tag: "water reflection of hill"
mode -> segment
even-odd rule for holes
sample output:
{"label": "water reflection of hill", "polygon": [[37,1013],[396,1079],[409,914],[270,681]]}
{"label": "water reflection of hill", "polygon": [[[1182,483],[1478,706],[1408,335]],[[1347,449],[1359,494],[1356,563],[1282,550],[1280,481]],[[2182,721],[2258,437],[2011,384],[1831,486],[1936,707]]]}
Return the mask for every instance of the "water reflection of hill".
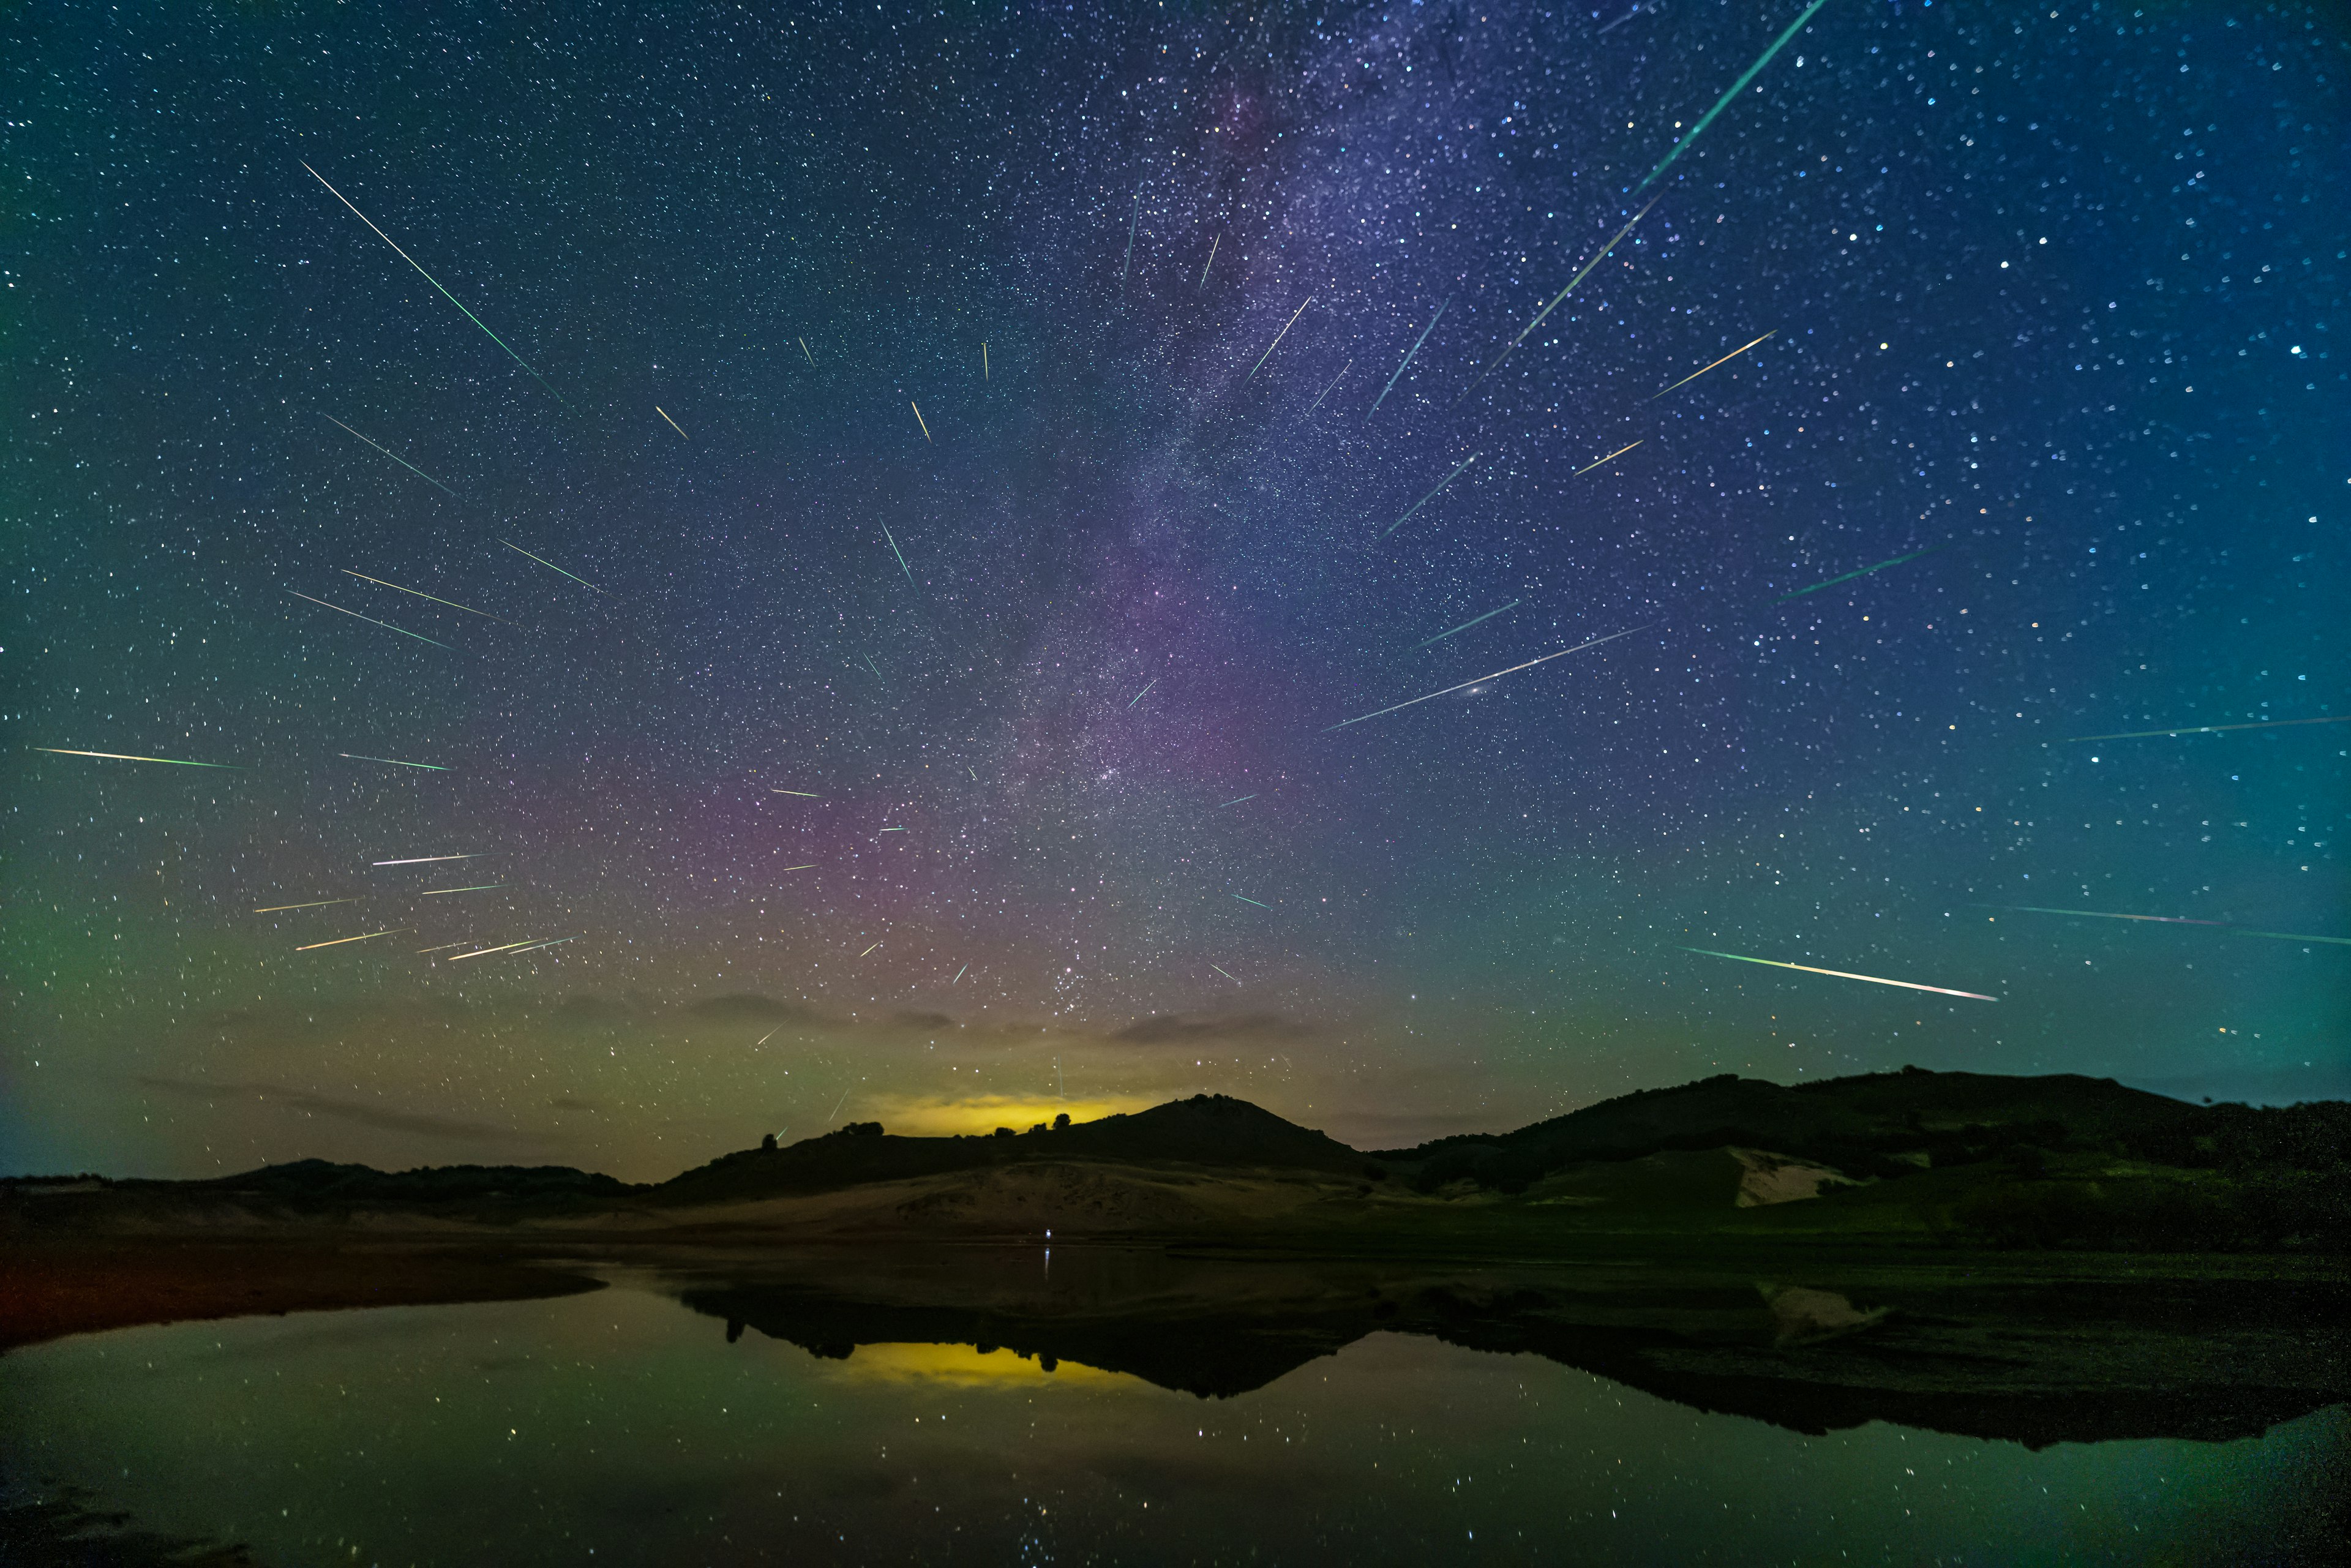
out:
{"label": "water reflection of hill", "polygon": [[1426,1336],[1488,1353],[1539,1354],[1699,1410],[1740,1415],[1813,1434],[1878,1421],[2030,1445],[2165,1437],[2218,1441],[2251,1436],[2351,1395],[2345,1350],[2311,1325],[2344,1320],[2351,1293],[2340,1281],[2130,1278],[2117,1270],[2059,1275],[1872,1261],[1844,1270],[1826,1260],[1801,1284],[1743,1270],[1647,1261],[1533,1268],[1406,1269],[1346,1261],[1186,1260],[1132,1249],[1063,1249],[1050,1263],[1035,1249],[977,1249],[902,1258],[830,1253],[679,1279],[674,1287],[684,1306],[725,1322],[730,1343],[748,1330],[823,1357],[853,1361],[861,1346],[935,1344],[1123,1374],[1205,1398],[1243,1395],[1378,1331]]}

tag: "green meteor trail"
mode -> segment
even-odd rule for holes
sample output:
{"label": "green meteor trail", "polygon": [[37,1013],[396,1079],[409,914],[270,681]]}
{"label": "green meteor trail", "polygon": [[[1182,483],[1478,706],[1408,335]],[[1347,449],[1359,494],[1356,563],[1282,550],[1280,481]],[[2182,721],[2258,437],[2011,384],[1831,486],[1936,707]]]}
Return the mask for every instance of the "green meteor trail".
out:
{"label": "green meteor trail", "polygon": [[770,787],[770,792],[786,794],[804,798],[820,799],[824,798],[813,792],[810,792]]}
{"label": "green meteor trail", "polygon": [[1239,983],[1236,977],[1232,977],[1228,972],[1224,970],[1218,966],[1212,963],[1209,967],[1217,972],[1237,984]]}
{"label": "green meteor trail", "polygon": [[893,537],[884,522],[881,526],[887,540],[911,586],[914,580],[902,553],[896,545]]}
{"label": "green meteor trail", "polygon": [[1128,709],[1132,710],[1156,684],[1159,677],[1154,677],[1128,704]]}
{"label": "green meteor trail", "polygon": [[1468,467],[1479,459],[1483,453],[1478,453],[1464,460],[1434,488],[1416,503],[1379,537],[1383,539],[1394,532],[1438,494]]}
{"label": "green meteor trail", "polygon": [[268,913],[325,906],[360,901],[357,897],[341,898],[281,906],[267,906],[256,909],[253,913]]}
{"label": "green meteor trail", "polygon": [[320,415],[400,465],[455,499],[457,493],[391,451],[342,422],[321,412]]}
{"label": "green meteor trail", "polygon": [[[1912,560],[1948,547],[1946,543],[1880,562],[1780,596],[1774,602],[1782,602],[1852,579],[1869,574]],[[2117,738],[2109,737],[2080,738]]]}
{"label": "green meteor trail", "polygon": [[110,759],[130,760],[202,768],[237,770],[240,765],[225,765],[186,760],[122,754],[114,754],[74,749],[35,747],[35,750],[52,754],[76,756]]}
{"label": "green meteor trail", "polygon": [[1313,297],[1310,295],[1280,330],[1250,371],[1245,381],[1251,380],[1306,308],[1311,304]]}
{"label": "green meteor trail", "polygon": [[1391,713],[1498,678],[1598,644],[1648,629],[1662,622],[1654,623],[1611,634],[1468,681],[1380,710],[1327,727],[1320,733],[1327,733]]}
{"label": "green meteor trail", "polygon": [[1758,60],[1736,80],[1716,103],[1677,143],[1635,190],[1636,193],[1656,179],[1704,131],[1707,127],[1813,16],[1826,0],[1812,0],[1812,4],[1780,35]]}
{"label": "green meteor trail", "polygon": [[1240,901],[1260,908],[1270,909],[1270,905],[1237,894],[1228,895]]}
{"label": "green meteor trail", "polygon": [[554,571],[585,586],[590,587],[592,591],[603,592],[595,585],[512,543],[500,538],[499,542]]}
{"label": "green meteor trail", "polygon": [[1374,413],[1416,356],[1419,349],[1449,305],[1449,294],[1442,302],[1428,325],[1416,340],[1366,414],[1366,421]]}
{"label": "green meteor trail", "polygon": [[354,206],[305,162],[303,166],[344,205],[357,215],[405,261],[430,283],[528,372],[531,374],[560,403],[564,401],[543,378],[382,231]]}
{"label": "green meteor trail", "polygon": [[1223,803],[1218,809],[1222,809],[1249,800],[1258,798],[1256,792]]}
{"label": "green meteor trail", "polygon": [[1740,961],[1928,992],[1969,998],[1993,1001],[1999,998],[1985,995],[1892,979],[1697,948],[1683,947],[1679,950]]}
{"label": "green meteor trail", "polygon": [[294,591],[286,591],[292,596],[370,622],[435,646],[447,649],[450,645],[382,622]]}
{"label": "green meteor trail", "polygon": [[1514,601],[1433,636],[1415,645],[1415,651],[1424,648],[1516,607],[1523,601]]}
{"label": "green meteor trail", "polygon": [[1566,297],[1614,247],[1656,204],[1654,199],[1638,212],[1572,278],[1569,282],[1455,400],[1456,407],[1492,373]]}
{"label": "green meteor trail", "polygon": [[951,986],[956,984],[967,970],[969,967],[967,963],[959,968],[956,976],[951,981]]}
{"label": "green meteor trail", "polygon": [[450,771],[447,768],[435,765],[428,765],[356,754],[338,754],[342,757],[350,759],[368,760],[406,768],[435,771]]}
{"label": "green meteor trail", "polygon": [[2351,716],[2264,721],[2114,734],[2061,737],[2061,742],[2099,741],[2129,738],[2157,737],[2260,728],[2351,722]]}
{"label": "green meteor trail", "polygon": [[418,896],[437,896],[477,891],[493,890],[505,887],[510,884],[478,884],[464,887],[423,891]]}

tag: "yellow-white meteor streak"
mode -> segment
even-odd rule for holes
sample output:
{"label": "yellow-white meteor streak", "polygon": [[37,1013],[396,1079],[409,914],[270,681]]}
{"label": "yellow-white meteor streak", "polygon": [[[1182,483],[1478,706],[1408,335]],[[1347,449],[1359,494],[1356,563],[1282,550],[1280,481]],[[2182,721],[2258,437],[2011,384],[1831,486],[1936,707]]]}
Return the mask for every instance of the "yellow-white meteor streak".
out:
{"label": "yellow-white meteor streak", "polygon": [[656,413],[660,414],[682,438],[690,439],[674,420],[657,405],[655,405]]}
{"label": "yellow-white meteor streak", "polygon": [[914,411],[917,418],[918,424],[925,437],[926,443],[933,441],[927,430],[927,425],[920,413],[918,404],[910,399],[910,406]]}
{"label": "yellow-white meteor streak", "polygon": [[1578,470],[1572,476],[1578,476],[1602,465],[1643,444],[1643,441],[1636,441],[1608,455],[1603,458]]}
{"label": "yellow-white meteor streak", "polygon": [[413,928],[390,928],[383,931],[300,946],[294,950],[298,952],[365,940]]}
{"label": "yellow-white meteor streak", "polygon": [[51,754],[77,756],[108,759],[131,760],[204,768],[237,769],[238,765],[225,765],[125,754],[112,754],[83,750],[37,747],[32,749]]}
{"label": "yellow-white meteor streak", "polygon": [[384,861],[371,863],[375,866],[399,865],[477,858],[481,852],[468,853]]}
{"label": "yellow-white meteor streak", "polygon": [[458,961],[477,956],[498,953],[536,945],[539,939],[527,939],[517,942],[454,956],[449,961]]}
{"label": "yellow-white meteor streak", "polygon": [[269,906],[255,909],[253,913],[267,913],[324,906],[359,901],[356,896],[281,906]]}
{"label": "yellow-white meteor streak", "polygon": [[1735,960],[1917,990],[1974,999],[1997,1000],[1995,997],[1898,980],[1696,948],[1683,947],[1681,950]]}
{"label": "yellow-white meteor streak", "polygon": [[1730,359],[1738,356],[1776,334],[1775,329],[1724,356],[1667,387],[1652,396],[1651,402],[1704,374],[1708,371]]}

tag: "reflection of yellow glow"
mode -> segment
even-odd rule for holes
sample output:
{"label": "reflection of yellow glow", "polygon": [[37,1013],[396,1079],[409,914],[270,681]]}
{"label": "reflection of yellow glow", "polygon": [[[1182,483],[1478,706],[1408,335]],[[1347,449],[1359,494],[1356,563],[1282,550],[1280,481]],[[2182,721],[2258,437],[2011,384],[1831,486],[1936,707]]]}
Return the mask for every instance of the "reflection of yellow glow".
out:
{"label": "reflection of yellow glow", "polygon": [[1141,1379],[1063,1360],[1049,1374],[1037,1362],[1001,1347],[983,1355],[973,1344],[883,1343],[859,1345],[846,1363],[827,1364],[840,1375],[878,1381],[945,1384],[967,1388],[1032,1386],[1044,1382],[1091,1387],[1145,1386]]}
{"label": "reflection of yellow glow", "polygon": [[866,1116],[882,1122],[887,1132],[910,1135],[939,1136],[963,1134],[986,1135],[1000,1125],[1022,1134],[1039,1123],[1050,1124],[1056,1116],[1066,1112],[1076,1124],[1119,1113],[1130,1113],[1148,1108],[1155,1102],[1136,1096],[1077,1101],[998,1095],[953,1100],[877,1097],[864,1101]]}

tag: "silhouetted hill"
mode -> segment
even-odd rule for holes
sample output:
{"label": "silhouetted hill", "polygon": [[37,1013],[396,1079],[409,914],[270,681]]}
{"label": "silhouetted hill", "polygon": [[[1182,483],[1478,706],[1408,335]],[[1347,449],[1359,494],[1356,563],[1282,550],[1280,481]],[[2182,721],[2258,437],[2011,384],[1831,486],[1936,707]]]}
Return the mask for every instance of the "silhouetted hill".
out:
{"label": "silhouetted hill", "polygon": [[1423,1187],[1466,1176],[1506,1190],[1572,1164],[1634,1159],[1663,1151],[1747,1146],[1813,1159],[1855,1174],[1890,1175],[1925,1164],[1968,1163],[2022,1145],[2046,1149],[2108,1148],[2118,1152],[2193,1142],[2199,1125],[2219,1126],[2245,1107],[2201,1108],[2102,1080],[2070,1074],[2028,1077],[1907,1070],[1790,1086],[1726,1074],[1672,1088],[1637,1092],[1503,1134],[1458,1136],[1372,1156],[1405,1166]]}
{"label": "silhouetted hill", "polygon": [[653,1189],[656,1202],[698,1204],[813,1193],[862,1185],[1037,1162],[1078,1160],[1125,1164],[1181,1164],[1223,1169],[1290,1169],[1356,1176],[1367,1164],[1360,1153],[1316,1131],[1299,1126],[1247,1102],[1205,1093],[1131,1114],[1005,1136],[911,1137],[890,1135],[872,1124],[862,1124],[778,1148],[745,1150],[724,1156]]}

